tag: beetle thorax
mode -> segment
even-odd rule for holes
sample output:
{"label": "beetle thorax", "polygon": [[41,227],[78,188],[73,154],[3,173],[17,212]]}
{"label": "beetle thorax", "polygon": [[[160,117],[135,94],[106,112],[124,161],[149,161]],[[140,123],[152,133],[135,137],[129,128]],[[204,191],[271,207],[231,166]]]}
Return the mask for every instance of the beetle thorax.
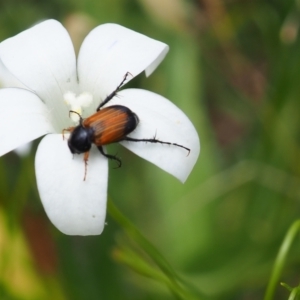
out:
{"label": "beetle thorax", "polygon": [[90,150],[92,144],[93,136],[94,132],[92,128],[86,128],[81,124],[80,124],[73,130],[68,141],[68,145],[72,154],[79,154],[84,153]]}

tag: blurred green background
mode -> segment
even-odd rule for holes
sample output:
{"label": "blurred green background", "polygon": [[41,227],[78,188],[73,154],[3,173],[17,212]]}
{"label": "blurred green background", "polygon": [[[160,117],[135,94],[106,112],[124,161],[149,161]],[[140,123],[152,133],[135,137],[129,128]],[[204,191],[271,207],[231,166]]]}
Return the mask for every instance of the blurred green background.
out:
{"label": "blurred green background", "polygon": [[[45,215],[37,192],[34,169],[35,142],[29,155],[21,158],[14,151],[0,158],[0,299],[18,300],[47,299],[139,299],[143,300],[158,299],[263,299],[272,274],[276,256],[287,232],[300,215],[300,100],[300,41],[298,34],[300,19],[300,1],[282,0],[193,0],[100,0],[96,1],[60,0],[0,0],[0,41],[19,33],[42,19],[56,18],[69,30],[77,50],[87,32],[99,24],[109,22],[117,23],[169,44],[171,52],[150,78],[141,75],[128,85],[153,91],[170,99],[188,115],[197,129],[201,142],[201,156],[184,186],[171,176],[119,146],[110,146],[110,152],[118,152],[124,162],[121,169],[115,170],[111,167],[109,177],[109,210],[106,227],[102,235],[93,237],[75,237],[63,235],[53,226]],[[296,237],[298,226],[293,240],[285,250],[282,269],[277,267],[278,279],[275,283],[275,294],[266,299],[293,299],[288,289],[280,286],[279,281],[296,288],[300,280],[300,244]]]}

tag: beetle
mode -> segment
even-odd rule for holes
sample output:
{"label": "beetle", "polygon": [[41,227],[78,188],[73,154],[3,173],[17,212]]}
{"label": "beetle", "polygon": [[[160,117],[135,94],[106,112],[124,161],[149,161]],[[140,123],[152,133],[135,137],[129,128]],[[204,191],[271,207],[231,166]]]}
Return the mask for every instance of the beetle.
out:
{"label": "beetle", "polygon": [[71,132],[68,141],[68,146],[72,154],[84,154],[85,171],[84,180],[86,179],[87,165],[89,154],[92,144],[95,144],[101,154],[110,159],[117,161],[119,167],[121,167],[122,161],[116,156],[104,153],[103,146],[113,143],[123,141],[159,143],[176,146],[187,150],[189,155],[191,149],[176,143],[167,142],[158,140],[155,136],[149,139],[136,139],[127,136],[138,126],[139,120],[138,116],[127,107],[120,105],[114,105],[103,108],[102,107],[110,101],[115,96],[131,73],[127,72],[122,81],[112,93],[106,97],[104,101],[100,103],[96,110],[96,113],[85,119],[77,112],[70,110],[69,113],[76,113],[79,117],[79,125],[72,127],[63,130],[63,136],[66,131]]}

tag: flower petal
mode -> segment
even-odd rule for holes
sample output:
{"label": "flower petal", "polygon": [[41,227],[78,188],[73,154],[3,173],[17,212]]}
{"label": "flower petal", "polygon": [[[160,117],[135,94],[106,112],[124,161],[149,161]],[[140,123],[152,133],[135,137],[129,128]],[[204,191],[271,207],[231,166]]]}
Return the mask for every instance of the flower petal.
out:
{"label": "flower petal", "polygon": [[18,147],[19,148],[14,149],[14,152],[20,156],[20,157],[24,157],[28,155],[30,152],[32,147],[32,143],[31,142],[27,142],[29,143],[26,143]]}
{"label": "flower petal", "polygon": [[68,107],[62,103],[62,94],[69,90],[73,90],[76,85],[76,58],[71,40],[65,28],[58,22],[54,20],[48,20],[20,33],[14,37],[7,39],[0,44],[0,57],[7,70],[11,73],[29,89],[38,94],[39,96],[51,110],[55,108],[55,117],[60,124],[57,126],[59,130],[68,126]]}
{"label": "flower petal", "polygon": [[83,180],[85,169],[83,155],[72,155],[66,142],[59,133],[45,136],[39,145],[36,156],[35,164],[37,183],[40,196],[45,210],[52,223],[62,232],[69,235],[96,235],[101,233],[104,227],[106,212],[108,169],[108,163],[106,158],[94,149],[91,150],[87,171],[86,180]]}
{"label": "flower petal", "polygon": [[117,96],[109,102],[109,105],[118,104],[129,107],[138,116],[140,121],[137,127],[129,136],[138,139],[150,139],[154,137],[161,141],[179,144],[190,149],[190,153],[186,150],[177,146],[171,145],[164,145],[156,143],[134,142],[124,141],[120,143],[133,152],[156,165],[167,172],[171,174],[183,182],[186,180],[198,158],[200,150],[200,144],[197,132],[191,122],[184,113],[171,102],[165,98],[149,91],[137,89],[126,89],[119,92]]}
{"label": "flower petal", "polygon": [[20,146],[41,136],[54,131],[54,130],[49,119],[50,118],[49,113],[47,108],[37,96],[30,91],[18,88],[7,88],[3,89],[0,89],[0,118],[2,125],[0,128],[0,156]]}
{"label": "flower petal", "polygon": [[19,81],[9,72],[0,59],[0,86],[1,88],[8,87],[14,87],[27,88]]}
{"label": "flower petal", "polygon": [[116,89],[123,79],[126,73],[130,71],[127,82],[140,73],[145,70],[147,77],[152,73],[164,58],[169,49],[167,45],[126,28],[115,24],[105,24],[95,28],[85,39],[80,50],[78,58],[78,75],[82,91],[89,91],[94,95],[94,99],[98,101],[95,105]]}

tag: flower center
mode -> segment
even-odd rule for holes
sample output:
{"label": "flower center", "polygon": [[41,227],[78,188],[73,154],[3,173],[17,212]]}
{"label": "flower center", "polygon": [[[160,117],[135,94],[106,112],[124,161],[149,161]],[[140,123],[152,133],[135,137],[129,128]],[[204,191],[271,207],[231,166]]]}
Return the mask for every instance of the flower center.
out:
{"label": "flower center", "polygon": [[84,108],[90,106],[93,100],[93,95],[87,92],[84,92],[78,95],[78,96],[74,93],[70,91],[67,91],[63,96],[64,102],[71,107],[69,109],[76,113],[72,113],[71,112],[70,117],[74,123],[79,121],[79,115],[82,115],[83,109]]}

